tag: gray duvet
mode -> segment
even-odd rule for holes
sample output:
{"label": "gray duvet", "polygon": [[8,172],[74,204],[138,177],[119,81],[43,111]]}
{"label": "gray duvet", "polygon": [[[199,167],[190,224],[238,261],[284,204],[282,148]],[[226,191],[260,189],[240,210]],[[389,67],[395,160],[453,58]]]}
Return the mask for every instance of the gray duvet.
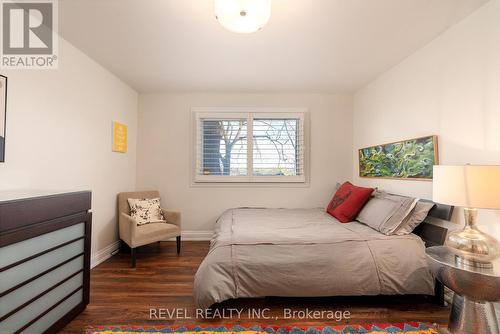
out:
{"label": "gray duvet", "polygon": [[207,307],[231,298],[275,296],[297,297],[374,295],[413,294],[433,294],[433,280],[426,263],[424,244],[418,236],[412,234],[403,236],[386,236],[356,221],[344,225],[320,209],[232,209],[227,211],[218,219],[209,252],[196,273],[194,285],[194,298],[198,307]]}

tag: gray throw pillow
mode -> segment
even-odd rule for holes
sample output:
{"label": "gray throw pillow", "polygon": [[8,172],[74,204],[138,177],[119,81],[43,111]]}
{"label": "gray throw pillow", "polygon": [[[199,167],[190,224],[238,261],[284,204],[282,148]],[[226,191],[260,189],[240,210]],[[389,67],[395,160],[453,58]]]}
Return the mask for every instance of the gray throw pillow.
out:
{"label": "gray throw pillow", "polygon": [[401,225],[394,231],[394,234],[399,235],[406,235],[412,233],[415,228],[421,223],[422,223],[427,216],[429,212],[434,206],[435,204],[431,202],[426,202],[420,201],[417,202],[415,207],[410,214],[405,219]]}
{"label": "gray throw pillow", "polygon": [[401,204],[397,201],[392,200],[384,198],[380,198],[374,195],[365,205],[357,216],[356,220],[380,232],[382,227],[396,211]]}
{"label": "gray throw pillow", "polygon": [[409,215],[414,208],[418,200],[415,198],[390,194],[378,191],[375,194],[362,209],[357,218],[358,221],[369,226],[374,229],[386,235],[393,235],[398,228]]}

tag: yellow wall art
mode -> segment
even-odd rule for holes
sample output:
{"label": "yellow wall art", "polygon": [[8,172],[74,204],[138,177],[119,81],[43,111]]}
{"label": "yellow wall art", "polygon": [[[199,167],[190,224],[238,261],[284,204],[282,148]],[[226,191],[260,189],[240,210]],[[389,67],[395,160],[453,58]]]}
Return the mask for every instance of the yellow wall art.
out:
{"label": "yellow wall art", "polygon": [[128,129],[127,125],[119,123],[120,122],[113,122],[113,151],[115,152],[126,153],[127,151],[127,133]]}

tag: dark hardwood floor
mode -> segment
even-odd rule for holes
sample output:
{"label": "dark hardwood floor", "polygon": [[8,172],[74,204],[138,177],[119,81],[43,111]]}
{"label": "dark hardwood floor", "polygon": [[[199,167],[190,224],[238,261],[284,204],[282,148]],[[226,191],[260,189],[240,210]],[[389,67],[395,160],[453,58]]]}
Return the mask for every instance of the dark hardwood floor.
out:
{"label": "dark hardwood floor", "polygon": [[[176,253],[175,242],[165,242],[140,248],[137,255],[137,268],[130,268],[130,255],[121,253],[114,256],[91,271],[91,293],[90,304],[87,309],[63,329],[60,333],[82,333],[87,326],[104,325],[155,325],[210,324],[233,324],[237,323],[250,324],[300,325],[309,326],[372,323],[419,321],[446,325],[449,309],[435,305],[431,300],[420,296],[387,297],[311,298],[270,298],[237,300],[225,302],[216,309],[221,312],[225,310],[227,315],[230,309],[244,309],[240,319],[197,319],[192,297],[193,279],[197,269],[209,249],[209,242],[194,242],[184,241],[180,257]],[[301,311],[306,309],[324,311],[350,311],[350,319],[339,321],[331,319],[332,313],[323,312],[323,319],[285,319],[284,308]],[[164,319],[150,319],[150,309],[164,309],[164,312],[178,309],[181,313],[170,319],[166,313]],[[248,309],[261,309],[265,316],[272,319],[256,319],[248,317]],[[187,319],[182,317],[183,311],[193,318]]]}

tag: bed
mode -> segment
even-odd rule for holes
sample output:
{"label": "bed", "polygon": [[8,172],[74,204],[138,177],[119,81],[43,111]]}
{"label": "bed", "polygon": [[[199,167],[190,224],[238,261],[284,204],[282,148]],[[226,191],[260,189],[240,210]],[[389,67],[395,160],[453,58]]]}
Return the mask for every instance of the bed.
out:
{"label": "bed", "polygon": [[[196,273],[194,284],[194,299],[198,307],[205,308],[228,299],[271,296],[290,297],[355,296],[411,294],[436,295],[442,299],[442,286],[436,286],[426,263],[425,247],[444,243],[446,229],[423,222],[413,234],[402,236],[386,236],[358,222],[343,224],[320,209],[276,209],[240,208],[226,211],[217,221],[209,252]],[[449,220],[452,207],[439,206],[429,212],[436,217]]]}

